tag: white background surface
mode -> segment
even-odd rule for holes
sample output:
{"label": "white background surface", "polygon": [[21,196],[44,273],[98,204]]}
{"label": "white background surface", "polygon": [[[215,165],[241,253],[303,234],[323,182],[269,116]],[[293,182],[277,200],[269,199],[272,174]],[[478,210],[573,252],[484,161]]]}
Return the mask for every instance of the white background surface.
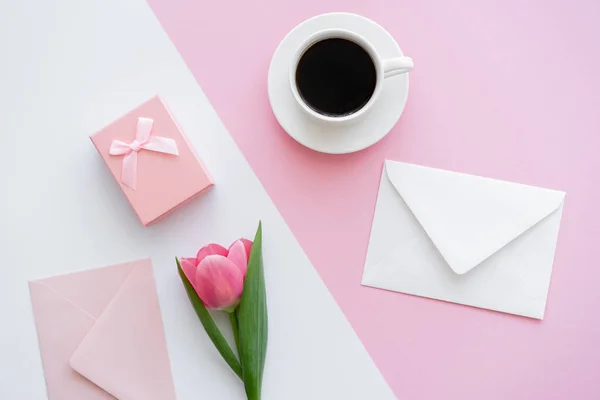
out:
{"label": "white background surface", "polygon": [[[394,399],[393,395],[312,266],[149,9],[143,0],[112,0],[97,2],[74,0],[36,1],[22,0],[0,2],[0,288],[0,399],[45,399],[44,379],[27,286],[27,280],[152,256],[176,388],[179,399],[244,399],[242,386],[211,345],[193,313],[177,275],[173,259],[175,255],[193,256],[200,245],[213,241],[228,244],[239,236],[253,237],[259,218],[263,220],[265,262],[270,318],[270,335],[264,386],[264,399]],[[216,181],[216,188],[147,229],[142,227],[87,136],[156,93],[162,96]]]}

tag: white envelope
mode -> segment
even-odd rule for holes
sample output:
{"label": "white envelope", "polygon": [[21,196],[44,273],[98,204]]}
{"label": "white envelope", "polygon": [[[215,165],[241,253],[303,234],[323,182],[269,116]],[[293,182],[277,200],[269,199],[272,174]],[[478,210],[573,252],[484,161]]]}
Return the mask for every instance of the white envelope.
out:
{"label": "white envelope", "polygon": [[543,319],[565,195],[563,192],[392,161],[387,160],[384,165],[363,275],[362,284],[369,286],[514,314]]}

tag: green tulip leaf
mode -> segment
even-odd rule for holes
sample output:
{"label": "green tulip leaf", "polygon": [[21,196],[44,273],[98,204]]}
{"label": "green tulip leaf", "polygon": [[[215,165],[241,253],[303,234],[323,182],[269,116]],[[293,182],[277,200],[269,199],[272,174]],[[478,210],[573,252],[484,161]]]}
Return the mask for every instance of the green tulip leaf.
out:
{"label": "green tulip leaf", "polygon": [[220,354],[232,370],[242,379],[242,368],[234,353],[217,326],[183,271],[178,259],[176,259],[178,270],[181,280],[185,288],[191,303],[207,334]]}
{"label": "green tulip leaf", "polygon": [[268,327],[267,307],[262,252],[262,224],[259,223],[249,258],[249,263],[240,304],[237,311],[238,333],[239,344],[238,348],[243,374],[243,379],[248,400],[260,400],[263,375],[267,347]]}

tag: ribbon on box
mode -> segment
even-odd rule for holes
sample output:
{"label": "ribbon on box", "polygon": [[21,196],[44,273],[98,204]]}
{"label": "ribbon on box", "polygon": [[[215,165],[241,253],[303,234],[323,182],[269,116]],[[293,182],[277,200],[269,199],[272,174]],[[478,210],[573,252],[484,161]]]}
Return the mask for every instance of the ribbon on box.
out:
{"label": "ribbon on box", "polygon": [[140,150],[146,150],[173,155],[179,156],[177,145],[174,139],[157,136],[151,136],[151,133],[154,121],[149,118],[140,118],[138,119],[135,139],[131,143],[127,143],[117,140],[113,140],[109,150],[109,154],[118,156],[123,155],[122,171],[121,182],[132,189],[136,190],[137,170],[137,155]]}

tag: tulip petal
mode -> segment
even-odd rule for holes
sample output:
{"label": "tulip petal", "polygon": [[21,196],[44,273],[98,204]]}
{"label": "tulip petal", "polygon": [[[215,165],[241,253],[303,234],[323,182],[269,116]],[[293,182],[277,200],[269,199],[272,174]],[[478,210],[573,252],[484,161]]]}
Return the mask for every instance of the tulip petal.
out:
{"label": "tulip petal", "polygon": [[238,267],[232,261],[221,255],[208,255],[200,263],[196,271],[195,282],[196,291],[206,307],[216,309],[228,309],[238,304],[242,293],[244,277]]}
{"label": "tulip petal", "polygon": [[183,258],[183,257],[179,259],[181,267],[192,286],[196,285],[195,284],[196,266],[196,259],[194,258]]}
{"label": "tulip petal", "polygon": [[229,248],[227,258],[236,264],[242,273],[243,276],[245,277],[248,266],[248,255],[246,251],[246,248],[242,240],[236,240]]}
{"label": "tulip petal", "polygon": [[207,256],[212,255],[216,255],[227,256],[228,252],[226,248],[218,244],[211,243],[201,248],[198,252],[196,258],[198,264]]}
{"label": "tulip petal", "polygon": [[240,238],[242,239],[239,239],[244,245],[246,252],[247,258],[248,258],[247,262],[249,259],[253,243],[252,241],[244,238]]}

